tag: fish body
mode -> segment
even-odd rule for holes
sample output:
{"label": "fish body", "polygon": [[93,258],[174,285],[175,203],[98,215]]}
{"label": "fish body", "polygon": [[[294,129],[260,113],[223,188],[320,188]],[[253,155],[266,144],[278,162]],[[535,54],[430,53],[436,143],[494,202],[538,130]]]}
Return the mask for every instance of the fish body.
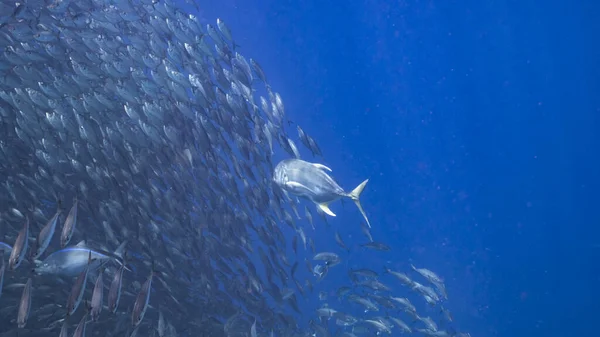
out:
{"label": "fish body", "polygon": [[108,309],[111,313],[115,313],[117,310],[121,295],[122,284],[123,276],[123,272],[125,268],[125,264],[122,264],[115,274],[111,283],[107,299]]}
{"label": "fish body", "polygon": [[384,251],[390,251],[391,249],[392,248],[383,243],[377,242],[368,242],[370,243],[362,244],[361,246],[366,248],[375,250]]}
{"label": "fish body", "polygon": [[329,204],[343,197],[348,197],[353,200],[370,228],[370,223],[360,203],[359,197],[367,183],[368,179],[364,181],[349,193],[344,191],[337,183],[326,171],[331,172],[331,169],[324,165],[316,163],[312,163],[297,159],[286,159],[277,164],[274,170],[273,179],[276,184],[285,191],[296,196],[305,198],[313,202],[325,213],[331,216],[336,216],[329,208]]}
{"label": "fish body", "polygon": [[70,241],[72,237],[76,227],[77,222],[78,206],[78,201],[79,200],[75,199],[74,203],[64,223],[61,233],[60,242],[62,248],[66,247]]}
{"label": "fish body", "polygon": [[58,218],[61,212],[59,209],[55,214],[42,229],[39,234],[37,238],[36,249],[34,255],[34,259],[38,259],[45,251],[49,245],[52,238],[54,234],[58,220]]}
{"label": "fish body", "polygon": [[76,280],[71,290],[70,294],[68,298],[66,307],[67,309],[67,315],[70,316],[74,314],[78,307],[84,294],[87,281],[89,273],[89,266],[92,261],[92,256],[91,251],[88,251],[88,265],[84,269],[79,275]]}
{"label": "fish body", "polygon": [[101,271],[98,276],[93,290],[92,297],[90,304],[91,309],[90,314],[92,320],[96,322],[98,319],[102,310],[103,300],[104,287],[103,276],[103,272]]}
{"label": "fish body", "polygon": [[132,326],[137,327],[142,321],[149,304],[151,290],[154,273],[154,269],[151,274],[143,285],[140,291],[137,296],[133,309],[132,314]]}
{"label": "fish body", "polygon": [[425,278],[432,283],[443,283],[443,279],[436,274],[432,271],[428,269],[424,268],[418,268],[411,264],[411,268]]}
{"label": "fish body", "polygon": [[29,219],[27,218],[24,224],[22,229],[19,233],[17,237],[9,258],[8,263],[9,270],[15,270],[20,265],[24,258],[28,247],[29,227]]}
{"label": "fish body", "polygon": [[412,331],[412,329],[403,321],[397,318],[393,317],[389,317],[401,330],[404,334],[406,332],[411,333]]}
{"label": "fish body", "polygon": [[19,328],[24,328],[27,322],[31,310],[32,292],[32,280],[33,279],[29,278],[23,290],[21,298],[18,309],[17,323]]}
{"label": "fish body", "polygon": [[124,248],[124,243],[112,254],[104,253],[85,247],[85,243],[81,242],[78,245],[71,247],[64,248],[51,254],[39,264],[36,266],[35,271],[38,274],[50,274],[71,277],[77,276],[85,269],[88,264],[88,255],[91,251],[92,261],[89,266],[89,271],[93,272],[106,263],[114,258],[119,263],[121,262],[117,259],[121,256],[121,253]]}

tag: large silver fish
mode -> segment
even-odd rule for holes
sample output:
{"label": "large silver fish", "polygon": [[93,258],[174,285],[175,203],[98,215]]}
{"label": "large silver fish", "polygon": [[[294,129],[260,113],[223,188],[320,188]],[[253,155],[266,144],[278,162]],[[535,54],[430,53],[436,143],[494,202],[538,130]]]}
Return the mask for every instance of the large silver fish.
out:
{"label": "large silver fish", "polygon": [[114,253],[102,252],[88,248],[83,240],[75,246],[62,249],[51,254],[41,262],[36,260],[35,272],[40,275],[45,274],[49,274],[67,276],[73,277],[79,275],[88,265],[88,256],[91,251],[92,261],[89,267],[91,273],[106,263],[111,260],[115,260],[119,264],[123,263],[120,260],[125,249],[126,241],[121,244]]}
{"label": "large silver fish", "polygon": [[349,193],[344,191],[326,171],[333,171],[326,166],[321,164],[308,162],[298,159],[286,159],[277,164],[274,170],[273,177],[274,182],[281,188],[289,193],[299,197],[303,197],[315,203],[322,211],[331,216],[336,216],[329,208],[330,203],[344,197],[348,197],[353,200],[370,228],[370,223],[361,205],[359,197],[367,183],[368,179],[364,181]]}

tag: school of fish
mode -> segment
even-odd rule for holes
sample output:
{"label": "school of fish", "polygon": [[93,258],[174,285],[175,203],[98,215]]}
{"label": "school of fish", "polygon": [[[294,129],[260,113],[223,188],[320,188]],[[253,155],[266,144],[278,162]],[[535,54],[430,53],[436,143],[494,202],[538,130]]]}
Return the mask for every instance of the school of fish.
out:
{"label": "school of fish", "polygon": [[[368,179],[352,190],[343,189],[331,176],[332,169],[320,163],[302,160],[294,137],[317,159],[323,156],[316,140],[288,119],[281,96],[274,91],[259,63],[242,55],[225,21],[216,18],[216,25],[197,19],[203,3],[186,2],[199,13],[185,13],[182,5],[170,0],[0,0],[0,315],[0,336],[164,336],[341,336],[354,337],[415,332],[427,336],[471,336],[456,331],[450,311],[443,306],[448,299],[443,279],[428,269],[412,266],[406,271],[391,270],[388,266],[353,268],[344,263],[344,253],[373,250],[385,255],[393,248],[372,238],[369,219],[359,200]],[[312,209],[327,223],[327,216],[335,216],[329,204],[346,197],[354,201],[364,221],[360,226],[368,242],[349,246],[337,230],[315,225]],[[342,272],[346,268],[349,283],[334,292],[320,282],[331,272]],[[314,235],[330,235],[340,249],[315,249]],[[272,159],[286,155],[295,157],[274,163]],[[297,209],[304,206],[302,217]]]}

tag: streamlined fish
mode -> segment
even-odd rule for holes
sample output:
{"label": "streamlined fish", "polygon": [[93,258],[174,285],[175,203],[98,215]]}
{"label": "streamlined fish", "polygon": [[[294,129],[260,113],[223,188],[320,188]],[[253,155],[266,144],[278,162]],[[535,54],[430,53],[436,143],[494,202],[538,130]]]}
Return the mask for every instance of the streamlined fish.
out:
{"label": "streamlined fish", "polygon": [[75,282],[71,290],[70,294],[68,298],[66,307],[67,309],[67,315],[70,316],[76,311],[79,305],[84,294],[88,276],[89,266],[92,262],[92,254],[89,250],[88,261],[88,266],[80,273]]}
{"label": "streamlined fish", "polygon": [[103,270],[101,270],[96,280],[92,295],[92,298],[90,304],[91,309],[90,311],[91,319],[96,323],[98,319],[102,310],[104,285],[103,278]]}
{"label": "streamlined fish", "polygon": [[[79,275],[87,266],[90,271],[94,271],[109,261],[113,260],[119,264],[121,264],[122,257],[127,241],[125,241],[112,253],[98,251],[87,247],[85,242],[81,241],[76,246],[68,247],[52,253],[45,259],[41,262],[36,262],[35,272],[40,275],[47,274],[58,275],[72,277]],[[92,262],[88,267],[88,256],[91,251]]]}
{"label": "streamlined fish", "polygon": [[76,227],[77,222],[78,206],[78,200],[76,197],[74,203],[66,218],[61,232],[60,243],[62,248],[66,247],[70,241],[72,237]]}
{"label": "streamlined fish", "polygon": [[29,278],[23,290],[18,309],[17,323],[19,328],[24,328],[28,320],[31,308],[32,296],[32,278]]}
{"label": "streamlined fish", "polygon": [[111,313],[115,313],[117,311],[121,295],[122,284],[123,280],[123,274],[125,267],[125,262],[119,268],[115,274],[111,283],[107,299],[108,309]]}
{"label": "streamlined fish", "polygon": [[34,259],[38,259],[45,251],[48,247],[55,232],[58,219],[61,213],[59,208],[54,215],[41,230],[37,238],[35,250],[33,257]]}
{"label": "streamlined fish", "polygon": [[141,323],[143,319],[149,303],[152,284],[153,278],[155,272],[153,268],[150,275],[141,288],[138,294],[133,308],[132,315],[132,324],[135,328]]}
{"label": "streamlined fish", "polygon": [[9,258],[8,263],[9,270],[13,271],[20,265],[24,258],[28,247],[29,227],[29,220],[27,217],[26,220],[21,231],[19,233],[16,239]]}
{"label": "streamlined fish", "polygon": [[331,172],[331,169],[324,165],[316,163],[312,163],[297,159],[287,159],[278,163],[274,170],[273,179],[276,184],[285,191],[296,196],[305,198],[315,203],[320,210],[331,216],[336,216],[329,208],[330,203],[344,197],[352,199],[370,227],[370,223],[360,203],[360,196],[369,179],[364,181],[349,193],[344,191],[326,171]]}

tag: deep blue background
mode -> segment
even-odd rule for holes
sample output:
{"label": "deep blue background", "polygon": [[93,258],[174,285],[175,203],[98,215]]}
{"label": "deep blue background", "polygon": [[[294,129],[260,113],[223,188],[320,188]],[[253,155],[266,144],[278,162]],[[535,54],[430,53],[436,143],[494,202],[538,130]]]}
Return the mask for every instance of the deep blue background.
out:
{"label": "deep blue background", "polygon": [[[358,251],[349,256],[352,265],[370,264],[374,258],[402,270],[411,262],[432,269],[446,278],[450,300],[448,304],[460,329],[476,336],[590,336],[598,334],[595,323],[600,307],[600,210],[599,205],[600,173],[600,43],[600,4],[593,1],[344,1],[226,0],[201,2],[202,18],[213,23],[218,16],[228,23],[243,54],[260,61],[273,87],[282,94],[288,115],[318,141],[335,176],[344,188],[351,189],[366,177],[372,178],[363,195],[363,204],[371,219],[374,237],[393,246],[393,253],[384,256]],[[359,230],[360,215],[350,203],[332,205],[338,217],[329,221],[352,244],[365,242]],[[318,251],[334,245],[332,229],[317,228],[332,234],[316,238]],[[340,269],[327,278],[344,282],[345,271]]]}

